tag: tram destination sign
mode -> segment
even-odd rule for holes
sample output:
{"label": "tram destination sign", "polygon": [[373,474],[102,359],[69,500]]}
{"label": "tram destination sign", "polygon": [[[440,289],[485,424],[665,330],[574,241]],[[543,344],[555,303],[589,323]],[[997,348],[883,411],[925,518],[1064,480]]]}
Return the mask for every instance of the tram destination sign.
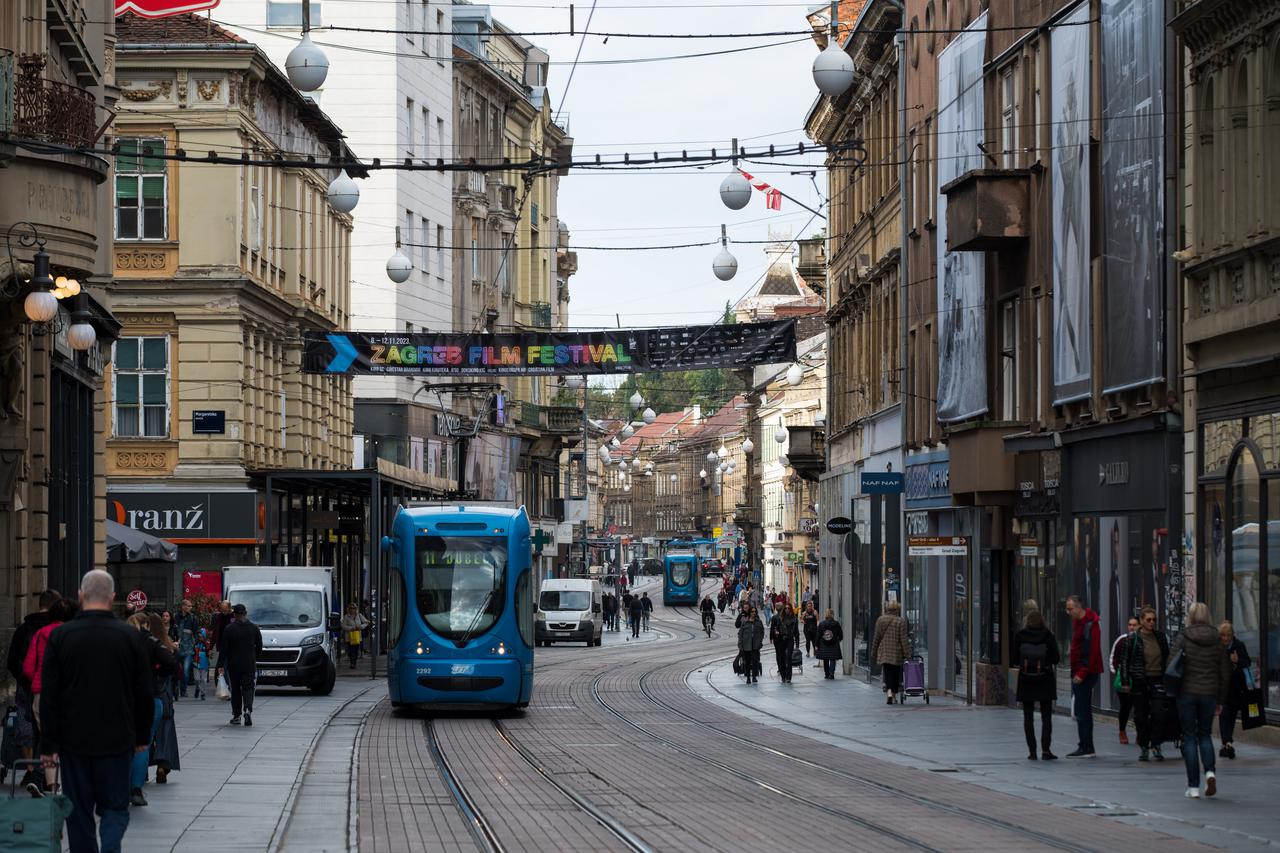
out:
{"label": "tram destination sign", "polygon": [[465,375],[594,375],[737,367],[792,362],[797,357],[794,319],[758,323],[581,332],[572,331],[526,332],[491,334],[358,332],[308,333],[304,336],[303,372],[320,374]]}

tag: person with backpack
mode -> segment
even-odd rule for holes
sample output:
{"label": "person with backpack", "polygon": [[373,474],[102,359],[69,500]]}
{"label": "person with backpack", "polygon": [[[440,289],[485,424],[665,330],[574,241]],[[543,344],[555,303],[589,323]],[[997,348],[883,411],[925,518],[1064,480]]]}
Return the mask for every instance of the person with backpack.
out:
{"label": "person with backpack", "polygon": [[907,621],[901,615],[901,604],[896,601],[888,601],[885,606],[885,612],[876,621],[870,654],[870,658],[882,666],[884,684],[887,694],[887,704],[894,704],[897,694],[901,692],[902,672],[902,664],[910,655],[909,631]]}
{"label": "person with backpack", "polygon": [[811,603],[805,603],[802,621],[806,654],[812,657],[816,651],[817,643],[817,634],[818,616],[816,610]]}
{"label": "person with backpack", "polygon": [[1110,658],[1110,671],[1113,676],[1119,703],[1119,742],[1126,746],[1129,742],[1126,730],[1128,722],[1133,713],[1133,696],[1129,685],[1124,680],[1120,672],[1122,653],[1129,638],[1136,634],[1139,628],[1139,619],[1132,615],[1127,622],[1127,633],[1120,635],[1113,645]]}
{"label": "person with backpack", "polygon": [[1227,700],[1219,716],[1219,728],[1222,745],[1219,751],[1219,756],[1234,760],[1236,756],[1233,741],[1235,720],[1244,710],[1246,688],[1246,672],[1251,674],[1250,669],[1252,662],[1245,645],[1234,634],[1233,624],[1229,621],[1223,621],[1219,627],[1219,637],[1226,654],[1231,663],[1232,674]]}
{"label": "person with backpack", "polygon": [[825,614],[825,618],[816,627],[817,642],[816,649],[816,657],[823,661],[824,679],[835,680],[836,662],[842,659],[841,645],[843,638],[843,631],[841,625],[835,618],[834,611],[829,608]]}
{"label": "person with backpack", "polygon": [[[1060,651],[1055,637],[1047,627],[1041,611],[1032,609],[1025,613],[1022,627],[1014,636],[1013,647],[1020,662],[1015,698],[1022,706],[1025,735],[1029,760],[1054,760],[1058,757],[1051,751],[1053,705],[1056,698],[1056,677],[1053,669],[1060,661]],[[1039,706],[1041,721],[1040,755],[1037,756],[1034,720],[1035,708]]]}
{"label": "person with backpack", "polygon": [[[33,718],[37,723],[37,735],[42,685],[42,670],[45,654],[50,636],[57,627],[75,618],[78,609],[73,601],[63,598],[57,598],[48,608],[48,622],[33,635],[29,643],[23,664],[22,672],[31,689]],[[53,792],[56,772],[53,768],[45,768],[45,781],[42,788],[36,778],[27,782],[27,790],[35,797],[42,796],[44,792]]]}
{"label": "person with backpack", "polygon": [[1169,642],[1165,634],[1156,628],[1156,611],[1151,606],[1144,606],[1139,612],[1139,630],[1128,639],[1121,656],[1120,679],[1122,685],[1127,685],[1133,700],[1135,725],[1140,752],[1139,761],[1148,762],[1153,753],[1157,761],[1165,760],[1161,750],[1160,724],[1169,712],[1168,704],[1164,694],[1163,676],[1169,660]]}
{"label": "person with backpack", "polygon": [[780,604],[777,613],[773,616],[769,629],[769,635],[774,648],[778,670],[782,683],[790,683],[792,679],[792,652],[798,640],[799,631],[796,617],[793,610],[784,604]]}
{"label": "person with backpack", "polygon": [[1066,599],[1065,610],[1072,622],[1072,637],[1070,649],[1070,661],[1072,684],[1072,705],[1078,731],[1079,743],[1076,750],[1068,754],[1067,758],[1092,758],[1096,756],[1093,735],[1092,695],[1103,669],[1100,645],[1100,623],[1098,615],[1092,609],[1084,607],[1079,596],[1071,595]]}
{"label": "person with backpack", "polygon": [[653,611],[653,605],[652,601],[649,597],[647,592],[643,592],[641,598],[642,611],[641,615],[643,628],[645,632],[649,631],[651,615]]}
{"label": "person with backpack", "polygon": [[743,668],[749,684],[758,682],[758,676],[761,670],[760,653],[764,638],[764,628],[755,609],[749,604],[743,603],[741,611],[735,621],[735,626],[738,630],[738,648],[742,656]]}

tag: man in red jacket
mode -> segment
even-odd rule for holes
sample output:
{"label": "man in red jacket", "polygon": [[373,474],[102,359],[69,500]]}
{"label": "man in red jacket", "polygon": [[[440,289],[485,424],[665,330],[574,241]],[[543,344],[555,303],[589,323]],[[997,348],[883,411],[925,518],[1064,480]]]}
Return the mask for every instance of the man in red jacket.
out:
{"label": "man in red jacket", "polygon": [[1092,695],[1103,669],[1099,617],[1092,609],[1085,608],[1078,596],[1072,595],[1066,599],[1066,612],[1072,621],[1072,638],[1069,657],[1072,677],[1072,704],[1078,730],[1079,744],[1075,751],[1068,754],[1068,758],[1095,758],[1093,732]]}

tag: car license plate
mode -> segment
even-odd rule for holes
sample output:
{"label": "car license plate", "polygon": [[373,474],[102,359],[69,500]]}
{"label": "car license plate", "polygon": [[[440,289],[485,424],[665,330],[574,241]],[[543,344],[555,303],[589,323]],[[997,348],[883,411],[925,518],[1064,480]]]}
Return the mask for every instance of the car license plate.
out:
{"label": "car license plate", "polygon": [[475,667],[473,664],[453,664],[451,667],[451,675],[470,675],[474,673]]}
{"label": "car license plate", "polygon": [[266,669],[262,670],[259,670],[259,677],[284,677],[288,675],[288,670],[280,669]]}

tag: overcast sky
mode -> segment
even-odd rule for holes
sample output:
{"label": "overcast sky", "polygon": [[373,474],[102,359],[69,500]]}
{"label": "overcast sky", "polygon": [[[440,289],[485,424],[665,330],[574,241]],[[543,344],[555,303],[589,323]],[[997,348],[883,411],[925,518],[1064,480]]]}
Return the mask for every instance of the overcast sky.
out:
{"label": "overcast sky", "polygon": [[[632,39],[587,37],[566,94],[570,65],[553,64],[548,82],[554,107],[563,105],[578,159],[607,153],[726,149],[735,135],[750,149],[753,144],[789,145],[804,140],[803,123],[817,93],[809,71],[817,48],[809,38],[781,37],[751,39]],[[781,211],[767,210],[761,192],[741,211],[731,211],[721,203],[717,189],[729,166],[659,172],[596,172],[576,169],[561,181],[560,215],[570,228],[573,244],[597,246],[661,245],[718,239],[720,223],[728,224],[730,240],[766,240],[770,227],[807,237],[826,223],[784,198]],[[637,252],[579,251],[579,271],[571,280],[570,323],[575,326],[616,326],[618,313],[623,327],[714,322],[726,303],[742,297],[765,271],[764,245],[730,247],[740,263],[736,278],[722,283],[710,271],[717,247]],[[729,4],[724,0],[601,0],[593,15],[591,31],[713,33],[805,30],[806,3]],[[568,30],[569,7],[539,8],[560,0],[512,0],[523,5],[490,4],[495,17],[515,32]],[[787,173],[821,161],[819,157],[786,158],[787,165],[743,166],[748,171],[816,209],[820,203],[810,176]],[[796,42],[735,54],[637,64],[591,65],[593,61],[706,52],[790,41]],[[571,62],[582,38],[565,36],[533,36],[529,39],[549,52],[553,62]],[[584,29],[591,2],[575,3],[576,29]]]}

